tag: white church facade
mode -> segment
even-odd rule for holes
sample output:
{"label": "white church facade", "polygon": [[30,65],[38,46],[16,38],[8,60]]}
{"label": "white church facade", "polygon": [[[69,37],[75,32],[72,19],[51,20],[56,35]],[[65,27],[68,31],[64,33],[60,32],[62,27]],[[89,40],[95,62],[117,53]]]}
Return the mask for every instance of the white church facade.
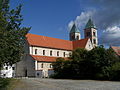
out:
{"label": "white church facade", "polygon": [[[81,35],[79,30],[78,29],[75,24],[72,27],[70,33],[70,40],[66,40],[49,37],[38,35],[28,33],[26,36],[25,54],[21,61],[16,64],[15,65],[15,69],[10,72],[15,72],[13,76],[10,77],[16,76],[15,77],[48,77],[52,74],[54,73],[52,65],[53,61],[54,63],[58,57],[61,57],[66,59],[72,54],[72,50],[76,49],[77,48],[83,48],[87,50],[91,50],[92,49],[98,45],[97,31],[96,28],[91,19],[90,18],[86,25],[84,30],[84,34],[85,38],[83,39],[81,39]],[[4,76],[8,77],[6,76],[4,72]]]}

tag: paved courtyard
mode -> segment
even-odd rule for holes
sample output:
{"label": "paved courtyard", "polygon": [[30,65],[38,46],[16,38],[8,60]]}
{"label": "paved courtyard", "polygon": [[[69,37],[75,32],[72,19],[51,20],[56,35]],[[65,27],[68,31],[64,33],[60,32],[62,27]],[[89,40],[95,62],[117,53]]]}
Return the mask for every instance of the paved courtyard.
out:
{"label": "paved courtyard", "polygon": [[69,80],[53,79],[48,79],[32,78],[28,78],[26,79],[21,79],[20,83],[13,89],[16,90],[120,90],[120,82],[103,81],[85,80]]}

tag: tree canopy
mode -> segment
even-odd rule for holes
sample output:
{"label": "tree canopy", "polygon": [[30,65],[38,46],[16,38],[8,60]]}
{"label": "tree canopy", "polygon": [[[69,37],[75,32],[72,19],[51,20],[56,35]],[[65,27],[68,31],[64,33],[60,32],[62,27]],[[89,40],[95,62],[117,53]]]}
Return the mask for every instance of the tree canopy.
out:
{"label": "tree canopy", "polygon": [[19,61],[20,61],[21,57],[22,56],[24,52],[25,36],[28,32],[30,29],[31,28],[23,27],[21,26],[23,19],[21,13],[21,11],[22,5],[20,5],[14,9],[10,9],[9,2],[9,0],[0,0],[0,67],[2,67],[2,65],[7,64],[7,65],[11,65]]}
{"label": "tree canopy", "polygon": [[55,75],[53,75],[57,78],[64,78],[81,79],[96,79],[113,80],[120,80],[120,75],[119,77],[120,71],[120,59],[111,48],[107,49],[106,49],[102,46],[100,46],[95,48],[90,51],[84,50],[86,49],[81,49],[79,48],[73,51],[72,50],[72,54],[69,58],[69,60],[65,60],[62,58],[57,59],[57,61],[53,64],[53,68],[55,72]]}

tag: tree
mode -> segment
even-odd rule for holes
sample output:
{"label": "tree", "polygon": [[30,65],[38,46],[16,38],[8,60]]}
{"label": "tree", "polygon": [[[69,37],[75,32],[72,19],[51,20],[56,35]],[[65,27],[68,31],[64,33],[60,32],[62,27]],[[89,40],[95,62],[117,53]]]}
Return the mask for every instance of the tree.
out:
{"label": "tree", "polygon": [[111,73],[110,71],[111,77],[111,78],[109,79],[114,80],[120,81],[120,62],[118,62],[114,64],[111,68]]}
{"label": "tree", "polygon": [[54,73],[54,78],[59,78],[63,77],[63,70],[65,59],[63,58],[57,58],[55,63],[52,64],[54,69],[55,75]]}
{"label": "tree", "polygon": [[84,49],[78,48],[74,50],[73,50],[71,58],[70,56],[71,62],[71,68],[73,69],[71,69],[73,73],[74,77],[72,78],[79,78],[83,79],[87,77],[88,76],[90,75],[87,75],[88,73],[86,62],[87,56],[88,51]]}
{"label": "tree", "polygon": [[111,77],[111,72],[110,74],[111,70],[111,68],[117,61],[118,63],[119,58],[117,57],[116,56],[113,50],[111,49],[106,49],[102,46],[99,46],[93,49],[94,50],[89,51],[88,57],[89,61],[93,62],[94,67],[93,65],[94,68],[95,66],[94,71],[94,75],[96,76],[93,76],[97,79],[104,79],[109,80]]}
{"label": "tree", "polygon": [[4,64],[11,65],[21,60],[21,58],[24,53],[24,49],[25,39],[26,39],[25,36],[28,32],[30,29],[31,28],[21,27],[21,23],[23,19],[21,14],[19,13],[21,13],[21,9],[22,5],[20,5],[14,9],[11,10],[9,6],[9,0],[0,0],[0,66],[1,68]]}
{"label": "tree", "polygon": [[81,79],[96,79],[113,80],[120,80],[120,75],[119,77],[120,71],[120,58],[116,56],[114,51],[111,49],[106,49],[102,46],[99,46],[95,48],[90,51],[84,50],[86,49],[77,48],[77,49],[72,51],[72,55],[69,58],[69,60],[65,60],[62,58],[58,58],[56,62],[53,64],[53,68],[55,71],[56,76],[59,76],[57,77],[56,78],[60,77],[58,78],[64,78]]}

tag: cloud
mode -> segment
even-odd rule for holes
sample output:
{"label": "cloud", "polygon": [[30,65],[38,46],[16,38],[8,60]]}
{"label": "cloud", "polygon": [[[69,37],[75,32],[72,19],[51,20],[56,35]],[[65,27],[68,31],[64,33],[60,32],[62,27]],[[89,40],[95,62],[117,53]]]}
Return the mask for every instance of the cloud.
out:
{"label": "cloud", "polygon": [[116,26],[112,26],[114,27],[109,27],[105,30],[103,31],[103,35],[101,37],[101,43],[108,45],[118,45],[119,47],[120,43],[120,27]]}
{"label": "cloud", "polygon": [[85,25],[88,20],[92,15],[94,12],[95,11],[87,11],[85,12],[81,12],[80,16],[77,16],[75,20],[74,21],[70,21],[69,25],[68,23],[68,28],[71,29],[74,23],[75,23],[77,27],[81,29],[85,27]]}
{"label": "cloud", "polygon": [[68,30],[70,31],[74,23],[74,21],[70,21],[68,25]]}
{"label": "cloud", "polygon": [[[88,1],[92,3],[88,4],[87,2],[86,6],[84,3],[84,7],[81,8],[84,8],[84,12],[80,12],[82,13],[78,16],[77,16],[75,20],[74,20],[77,25],[80,29],[81,30],[85,27],[85,23],[86,24],[89,17],[91,16],[93,20],[100,32],[100,33],[104,34],[100,36],[100,44],[104,44],[103,43],[107,45],[111,44],[114,45],[120,45],[120,40],[117,39],[120,39],[120,34],[117,33],[120,33],[119,27],[120,25],[120,10],[119,10],[120,8],[119,3],[120,5],[120,0],[90,0]],[[85,0],[81,0],[83,1]]]}

